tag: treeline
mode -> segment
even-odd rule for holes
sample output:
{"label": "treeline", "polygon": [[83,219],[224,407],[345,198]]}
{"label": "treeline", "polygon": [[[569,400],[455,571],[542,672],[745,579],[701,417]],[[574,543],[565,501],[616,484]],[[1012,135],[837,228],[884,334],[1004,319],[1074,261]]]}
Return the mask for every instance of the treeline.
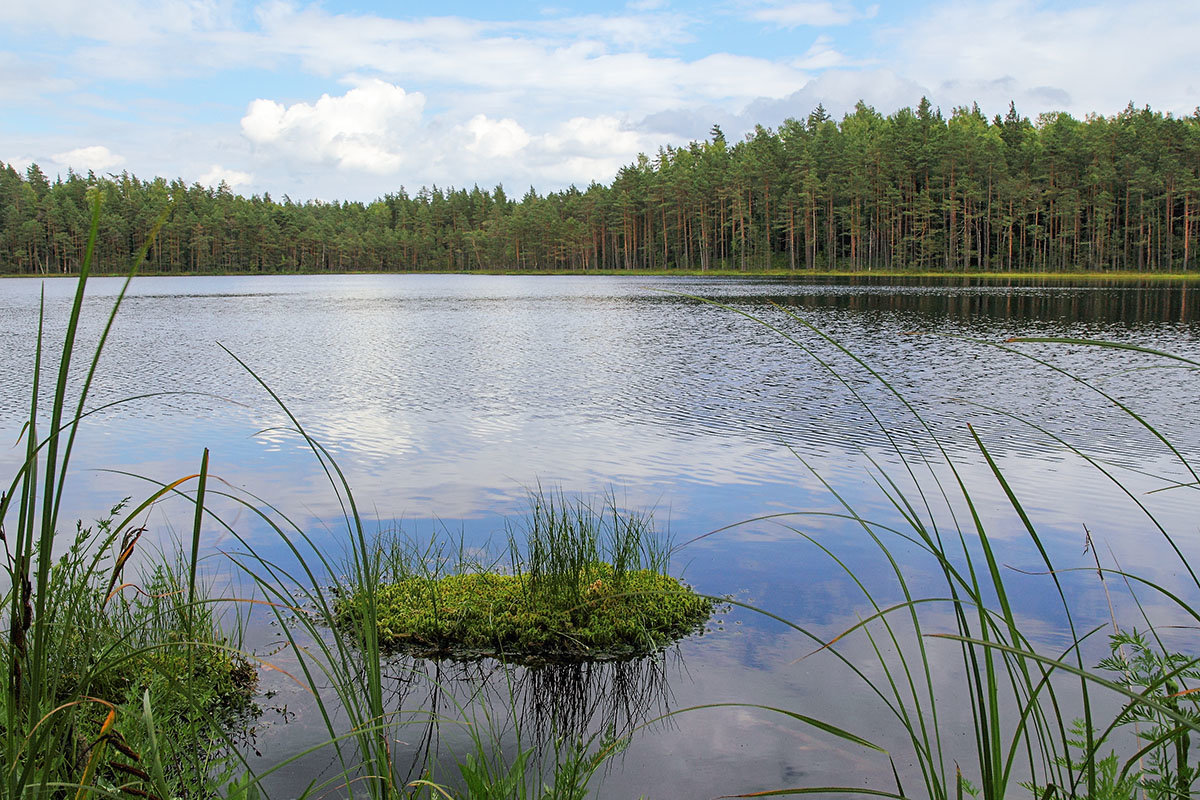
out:
{"label": "treeline", "polygon": [[776,131],[761,127],[732,145],[715,125],[708,140],[641,156],[606,186],[599,184],[513,200],[502,190],[423,188],[412,197],[403,190],[371,202],[283,202],[159,178],[145,182],[131,175],[67,175],[51,182],[35,164],[22,172],[0,163],[0,270],[27,274],[74,272],[83,259],[93,199],[102,198],[96,261],[103,270],[124,268],[166,212],[143,268],[164,273],[317,271],[681,269],[916,270],[968,271],[1195,270],[1200,258],[1200,114],[1182,118],[1130,106],[1119,114],[1078,120],[1063,112],[1025,118],[1014,109],[989,121],[976,107],[957,109],[947,118],[925,101],[885,117],[862,103],[838,122],[819,107],[805,120],[788,119]]}

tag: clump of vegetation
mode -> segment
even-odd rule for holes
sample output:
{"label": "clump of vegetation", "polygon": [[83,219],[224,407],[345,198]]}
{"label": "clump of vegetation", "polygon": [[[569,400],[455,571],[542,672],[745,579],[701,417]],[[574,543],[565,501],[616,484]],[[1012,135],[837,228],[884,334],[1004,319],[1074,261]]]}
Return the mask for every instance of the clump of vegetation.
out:
{"label": "clump of vegetation", "polygon": [[[40,734],[41,773],[59,781],[157,793],[163,789],[202,785],[209,774],[237,767],[227,741],[227,731],[256,710],[252,697],[258,673],[221,632],[219,619],[204,596],[188,596],[188,576],[183,561],[157,560],[126,584],[123,572],[141,531],[126,532],[117,548],[121,503],[93,527],[78,525],[72,546],[48,568],[46,601],[30,623],[43,627],[44,645],[54,663],[34,664],[26,647],[6,647],[0,656],[0,666],[9,679],[9,691],[3,695],[1,728],[10,742],[20,735]],[[49,713],[35,719],[28,711],[35,679]],[[28,754],[19,746],[12,750],[13,764],[29,769]],[[154,736],[146,719],[157,729],[187,732],[183,737]],[[24,626],[19,613],[14,627],[9,619],[9,641]]]}
{"label": "clump of vegetation", "polygon": [[[411,578],[381,587],[377,601],[380,645],[420,651],[430,654],[495,655],[515,660],[558,660],[619,658],[652,652],[700,628],[712,612],[712,603],[672,577],[641,569],[625,574],[619,584],[612,565],[595,562],[575,577],[585,601],[573,606],[551,604],[520,576],[493,573],[455,574],[436,579]],[[353,603],[344,606],[347,617],[353,614]]]}
{"label": "clump of vegetation", "polygon": [[[164,485],[131,510],[122,502],[92,528],[77,523],[73,539],[59,522],[66,477],[78,426],[87,415],[88,394],[103,347],[129,282],[122,288],[82,375],[73,366],[84,295],[99,216],[98,205],[93,212],[89,243],[57,363],[47,363],[58,374],[49,398],[49,419],[43,417],[46,396],[40,385],[46,347],[43,319],[39,321],[27,416],[20,435],[24,458],[0,499],[0,540],[3,544],[0,659],[3,687],[0,691],[0,797],[123,795],[164,798],[213,795],[219,785],[244,767],[229,737],[229,726],[241,712],[251,712],[256,671],[221,631],[219,615],[196,571],[208,454],[204,454],[194,501],[198,511],[192,532],[190,556],[149,555],[138,575],[131,564],[145,529],[133,524],[152,504],[191,478]],[[82,381],[77,400],[67,396]]]}
{"label": "clump of vegetation", "polygon": [[559,740],[554,743],[554,766],[549,783],[535,777],[537,773],[533,749],[522,750],[515,758],[504,758],[502,753],[489,752],[480,738],[475,741],[477,753],[468,753],[458,766],[464,784],[460,792],[438,786],[439,793],[465,800],[583,800],[589,796],[589,782],[608,760],[625,749],[629,740],[596,735],[587,739],[570,742]]}
{"label": "clump of vegetation", "polygon": [[[525,663],[534,662],[621,659],[654,652],[703,627],[713,610],[713,602],[666,573],[668,547],[654,532],[649,516],[621,512],[610,498],[601,512],[582,500],[571,502],[561,495],[533,495],[524,533],[508,530],[510,562],[503,573],[477,560],[459,559],[451,566],[441,550],[418,551],[395,537],[387,544],[388,577],[372,590],[353,586],[338,606],[339,620],[346,625],[360,625],[374,616],[380,646],[424,655],[463,658],[490,656]],[[369,599],[373,614],[362,607]]]}
{"label": "clump of vegetation", "polygon": [[[1091,791],[1069,790],[1049,784],[1042,786],[1032,783],[1021,784],[1037,797],[1088,800],[1171,800],[1194,797],[1200,770],[1191,751],[1192,733],[1200,722],[1195,690],[1182,689],[1183,683],[1200,681],[1199,659],[1181,653],[1158,649],[1144,634],[1136,630],[1119,630],[1109,637],[1111,655],[1098,663],[1097,668],[1114,675],[1132,696],[1106,731],[1089,728],[1084,718],[1073,720],[1067,742],[1071,754],[1056,757],[1056,764],[1082,776],[1094,768],[1095,776]],[[1098,747],[1114,730],[1128,726],[1133,728],[1134,741],[1145,744],[1122,764],[1115,750],[1102,758]],[[1144,697],[1156,705],[1143,702]]]}
{"label": "clump of vegetation", "polygon": [[1134,785],[1132,790],[1118,796],[1134,798],[1140,794],[1149,798],[1192,797],[1200,774],[1200,768],[1191,749],[1192,732],[1200,723],[1200,702],[1193,688],[1200,679],[1197,657],[1154,647],[1145,634],[1134,630],[1118,632],[1110,637],[1111,656],[1099,662],[1099,668],[1117,675],[1128,688],[1155,701],[1164,707],[1159,709],[1136,700],[1128,701],[1112,726],[1132,726],[1137,739],[1147,744],[1139,752],[1139,769],[1124,769],[1118,778]]}

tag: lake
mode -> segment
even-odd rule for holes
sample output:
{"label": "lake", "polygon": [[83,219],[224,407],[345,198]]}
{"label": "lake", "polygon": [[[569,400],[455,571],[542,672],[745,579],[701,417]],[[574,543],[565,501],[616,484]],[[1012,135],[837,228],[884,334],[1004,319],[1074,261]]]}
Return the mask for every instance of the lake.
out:
{"label": "lake", "polygon": [[[96,413],[80,430],[66,515],[91,521],[121,497],[148,495],[152,484],[109,468],[164,482],[196,471],[207,446],[214,476],[285,511],[329,554],[347,547],[340,508],[322,469],[256,374],[343,469],[366,519],[423,538],[446,534],[474,549],[499,541],[537,487],[648,510],[678,546],[673,571],[700,591],[762,608],[822,637],[833,637],[872,612],[870,602],[817,542],[850,566],[882,603],[902,598],[886,559],[845,509],[887,526],[901,517],[880,486],[888,475],[912,499],[921,485],[939,525],[972,528],[962,502],[941,500],[937,481],[954,490],[946,459],[955,463],[1010,574],[1018,612],[1055,652],[1069,641],[1056,622],[1057,594],[1032,544],[972,438],[970,424],[1020,498],[1059,567],[1095,567],[1084,547],[1086,526],[1101,560],[1177,586],[1183,571],[1137,502],[1147,505],[1189,556],[1200,543],[1191,489],[1145,493],[1190,477],[1166,447],[1111,402],[1128,404],[1191,459],[1200,452],[1196,373],[1146,353],[1055,343],[1003,344],[1017,336],[1097,338],[1200,357],[1200,306],[1192,286],[1118,284],[1084,286],[910,281],[416,275],[138,278],[121,309],[96,381],[90,406],[150,394]],[[651,717],[698,704],[740,702],[776,706],[833,722],[890,748],[901,772],[912,768],[903,731],[856,677],[825,652],[798,661],[815,647],[809,638],[771,618],[738,606],[653,663],[525,674],[509,690],[495,665],[398,665],[398,674],[431,670],[457,697],[494,691],[528,731],[628,729]],[[693,710],[637,731],[628,751],[597,779],[598,797],[702,797],[799,785],[858,784],[889,788],[888,759],[851,747],[780,715],[747,708]],[[0,288],[0,436],[16,442],[26,410],[41,281],[12,278]],[[262,769],[322,738],[311,702],[280,673],[264,672],[260,688],[274,693],[255,735]],[[1063,574],[1086,628],[1109,619],[1106,594],[1094,571]],[[255,515],[219,500],[215,505],[244,540],[268,557],[286,559],[286,549]],[[905,578],[934,597],[943,592],[932,564],[915,547],[889,538]],[[226,581],[239,543],[216,525],[205,533],[210,579]],[[94,340],[120,281],[91,281],[82,341]],[[160,542],[191,530],[187,506],[163,502],[146,519]],[[334,768],[329,754],[318,754],[275,776],[279,797]],[[44,282],[48,340],[64,328],[74,282]],[[404,737],[398,751],[453,750],[464,734],[445,727]],[[428,682],[397,679],[397,703],[407,710],[428,707]],[[949,696],[958,691],[955,647],[932,644]],[[271,653],[279,634],[253,617],[248,640],[262,653]],[[846,657],[870,664],[870,644],[860,635],[844,642]],[[940,720],[947,731],[971,731],[966,703]],[[12,447],[0,452],[0,466],[11,476],[22,454]],[[950,748],[968,763],[969,742]],[[1116,591],[1119,615],[1133,606]],[[1098,467],[1120,478],[1125,494]]]}

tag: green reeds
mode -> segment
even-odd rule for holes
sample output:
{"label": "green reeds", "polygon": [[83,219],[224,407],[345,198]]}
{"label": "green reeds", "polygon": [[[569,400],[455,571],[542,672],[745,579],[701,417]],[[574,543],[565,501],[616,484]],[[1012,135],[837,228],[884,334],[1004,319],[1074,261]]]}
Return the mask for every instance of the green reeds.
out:
{"label": "green reeds", "polygon": [[[1085,662],[1087,640],[1099,632],[1077,628],[1077,613],[1039,529],[979,434],[969,428],[963,432],[1001,490],[1016,521],[1040,557],[1046,581],[1053,583],[1060,603],[1060,621],[1072,644],[1049,654],[1024,629],[1010,597],[1011,572],[1004,569],[961,463],[931,424],[883,376],[841,344],[785,308],[778,325],[730,307],[770,329],[815,360],[850,393],[888,442],[894,471],[872,459],[868,472],[898,522],[865,519],[832,485],[824,483],[843,510],[832,516],[857,526],[887,563],[892,586],[872,586],[799,522],[806,514],[774,515],[827,556],[869,603],[872,613],[830,640],[788,623],[815,642],[815,652],[836,659],[886,706],[907,739],[920,785],[893,768],[896,796],[947,798],[973,795],[996,800],[1020,794],[1041,798],[1116,797],[1131,787],[1152,798],[1185,797],[1197,773],[1187,754],[1193,732],[1200,730],[1200,716],[1181,705],[1190,701],[1196,658],[1171,654],[1156,640],[1155,669],[1135,680],[1113,678],[1123,661]],[[901,441],[896,428],[860,390],[859,370],[896,400],[924,437],[920,443]],[[1090,463],[1144,512],[1187,576],[1195,574],[1181,545],[1108,467],[1055,436],[1069,452]],[[1099,393],[1159,441],[1194,479],[1196,472],[1180,451],[1143,418],[1084,379],[1006,346],[981,344],[1017,353]],[[971,710],[974,764],[955,759],[949,746],[962,732],[947,729],[945,707],[964,704]],[[896,552],[915,546],[945,586],[939,594],[914,586]],[[1114,569],[1100,572],[1122,575],[1127,585],[1165,598],[1180,612],[1200,622],[1196,602],[1155,583]],[[959,650],[958,685],[935,678],[936,651],[947,643]],[[1133,720],[1154,720],[1146,746],[1131,748],[1113,732]],[[876,663],[857,663],[843,652],[852,637],[863,637]],[[1130,345],[1068,340],[1072,343],[1134,350],[1195,365],[1189,360]],[[1120,714],[1105,722],[1096,709],[1122,703]],[[784,787],[769,795],[807,794],[817,790],[812,787]],[[1122,757],[1101,757],[1102,748],[1125,746]],[[1148,753],[1158,753],[1150,772],[1141,765]],[[931,614],[948,609],[951,627]],[[847,786],[836,791],[869,794],[875,791]],[[899,591],[900,602],[878,599]],[[1154,629],[1144,613],[1140,621]]]}
{"label": "green reeds", "polygon": [[652,514],[626,511],[619,507],[613,494],[609,493],[597,504],[578,498],[572,501],[561,492],[544,492],[540,490],[529,494],[529,511],[522,526],[509,526],[507,532],[511,571],[521,578],[526,590],[539,599],[560,607],[569,608],[587,603],[589,582],[580,580],[595,564],[604,563],[611,567],[610,581],[617,591],[623,591],[629,575],[641,572],[664,575],[669,566],[670,539],[655,529]]}
{"label": "green reeds", "polygon": [[[5,682],[0,713],[0,739],[4,755],[0,794],[8,797],[110,794],[118,790],[166,797],[186,783],[196,790],[232,752],[223,746],[224,730],[211,719],[225,709],[246,708],[254,674],[223,637],[205,589],[194,580],[196,560],[153,560],[140,577],[126,578],[127,567],[143,532],[134,521],[167,491],[156,492],[132,509],[122,503],[93,527],[77,526],[73,538],[61,531],[60,518],[68,469],[79,425],[92,411],[86,409],[89,392],[108,334],[144,249],[119,293],[81,374],[74,366],[80,322],[99,213],[95,206],[89,240],[57,361],[48,422],[43,428],[41,375],[47,352],[44,295],[39,316],[27,420],[22,430],[25,458],[0,499],[0,537],[5,545],[7,583],[0,662]],[[180,735],[156,740],[144,723],[157,715]],[[77,401],[69,398],[73,377],[82,374]],[[167,586],[191,585],[186,596]],[[156,765],[150,772],[143,768],[143,755]]]}

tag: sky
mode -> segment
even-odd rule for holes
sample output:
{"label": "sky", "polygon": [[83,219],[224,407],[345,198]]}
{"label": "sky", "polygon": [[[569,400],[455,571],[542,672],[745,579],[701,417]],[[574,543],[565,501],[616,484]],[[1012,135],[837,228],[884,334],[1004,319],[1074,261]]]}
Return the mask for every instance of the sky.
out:
{"label": "sky", "polygon": [[960,0],[948,2],[859,2],[855,0],[726,0],[683,4],[675,0],[559,4],[530,2],[289,2],[285,0],[2,0],[0,18],[0,160],[22,169],[35,162],[51,177],[73,171],[164,177],[294,200],[370,200],[401,188],[503,186],[510,196],[609,181],[639,154],[706,138],[716,122],[731,140],[761,124],[772,128],[788,117],[805,118],[819,102],[838,119],[861,99],[885,115],[927,97],[945,113],[976,101],[989,116],[1015,107],[1030,118],[1049,111],[1113,115],[1132,103],[1179,115],[1192,114],[1200,101],[1200,3],[1174,0]]}

